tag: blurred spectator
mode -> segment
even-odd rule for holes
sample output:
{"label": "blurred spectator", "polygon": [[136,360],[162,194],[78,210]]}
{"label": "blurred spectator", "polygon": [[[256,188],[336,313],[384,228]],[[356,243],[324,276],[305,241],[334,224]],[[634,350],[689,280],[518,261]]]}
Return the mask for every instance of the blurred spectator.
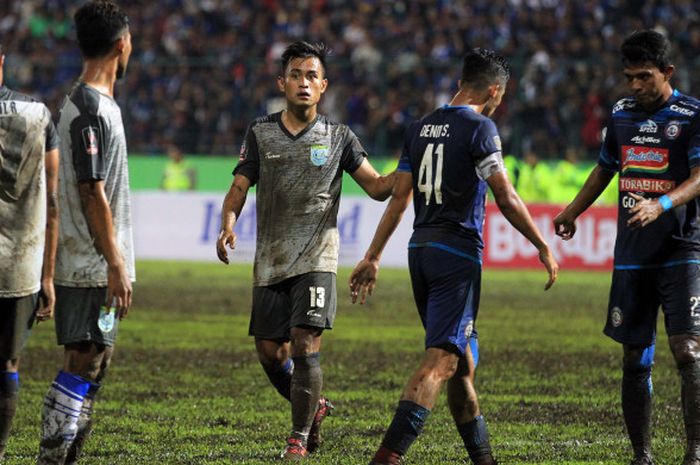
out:
{"label": "blurred spectator", "polygon": [[174,143],[167,146],[167,152],[168,160],[164,168],[161,184],[161,189],[172,192],[192,190],[196,190],[196,170],[186,161],[182,152]]}
{"label": "blurred spectator", "polygon": [[[327,71],[334,92],[323,99],[321,111],[336,119],[351,122],[370,154],[388,155],[400,150],[403,134],[409,122],[443,103],[457,85],[459,57],[471,46],[495,48],[510,58],[515,73],[504,106],[496,116],[506,152],[520,156],[532,149],[543,159],[562,158],[568,146],[580,147],[588,161],[596,156],[601,127],[613,102],[626,93],[617,52],[622,39],[633,30],[652,27],[665,31],[679,48],[675,58],[679,71],[674,84],[689,95],[700,93],[700,0],[574,0],[566,2],[550,0],[284,0],[161,0],[155,1],[121,0],[135,30],[134,53],[126,78],[118,85],[117,96],[123,109],[131,152],[157,153],[165,140],[173,140],[188,153],[235,154],[244,136],[246,122],[273,109],[278,96],[265,85],[279,73],[276,57],[287,43],[298,38],[325,42],[336,51]],[[72,13],[82,0],[16,0],[0,2],[0,36],[8,52],[8,63],[15,71],[10,85],[24,92],[36,92],[54,111],[71,86],[81,62],[72,41]]]}

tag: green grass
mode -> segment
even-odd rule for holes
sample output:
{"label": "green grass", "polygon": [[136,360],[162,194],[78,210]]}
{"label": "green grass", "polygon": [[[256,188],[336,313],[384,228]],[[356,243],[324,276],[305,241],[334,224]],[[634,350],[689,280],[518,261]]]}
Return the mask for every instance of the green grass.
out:
{"label": "green grass", "polygon": [[[134,308],[121,327],[114,363],[98,399],[95,430],[82,464],[273,464],[291,424],[288,404],[272,389],[258,365],[247,330],[251,291],[251,267],[209,264],[139,262]],[[479,320],[481,363],[477,374],[477,387],[497,458],[504,464],[627,464],[628,446],[619,405],[620,347],[602,335],[609,281],[609,274],[563,272],[553,290],[543,293],[544,272],[485,271]],[[316,464],[367,464],[389,422],[404,383],[422,357],[423,332],[413,304],[406,270],[382,270],[376,293],[364,307],[350,305],[345,285],[348,274],[346,268],[339,273],[339,306],[335,329],[324,336],[323,361],[326,393],[336,404],[336,413],[324,424],[325,448],[308,462]],[[32,464],[38,447],[41,400],[61,363],[61,351],[56,345],[51,322],[36,327],[23,356],[21,401],[7,455],[7,464]],[[659,344],[655,370],[654,449],[660,464],[680,463],[684,444],[679,398],[680,384],[665,341]],[[407,455],[407,465],[469,464],[442,395],[423,433]]]}

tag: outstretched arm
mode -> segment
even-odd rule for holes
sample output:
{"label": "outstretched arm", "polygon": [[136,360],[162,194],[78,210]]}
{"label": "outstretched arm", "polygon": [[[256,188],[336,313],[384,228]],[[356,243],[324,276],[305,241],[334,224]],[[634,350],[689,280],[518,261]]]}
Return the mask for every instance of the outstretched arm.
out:
{"label": "outstretched arm", "polygon": [[535,246],[539,252],[539,258],[547,270],[549,275],[549,279],[545,286],[545,290],[548,290],[556,280],[558,272],[558,266],[548,246],[536,225],[534,223],[527,208],[513,187],[508,178],[505,171],[498,171],[489,176],[486,180],[494,194],[495,200],[500,210],[509,222]]}
{"label": "outstretched arm", "polygon": [[411,199],[412,189],[412,176],[410,172],[396,172],[396,183],[391,193],[391,198],[378,225],[372,241],[364,257],[357,265],[351,274],[349,281],[352,302],[355,303],[359,293],[361,296],[360,304],[364,304],[367,294],[371,295],[375,285],[381,256],[386,244],[398,225]]}
{"label": "outstretched arm", "polygon": [[632,216],[627,222],[628,226],[635,228],[643,227],[656,220],[664,211],[684,204],[700,195],[700,167],[691,168],[690,177],[674,189],[669,192],[665,195],[656,199],[646,199],[638,195],[631,193],[628,194],[635,199],[636,203],[629,211]]}
{"label": "outstretched arm", "polygon": [[46,152],[45,162],[47,207],[47,212],[45,238],[45,245],[42,268],[41,289],[39,307],[36,314],[37,322],[52,319],[55,305],[54,276],[58,236],[59,213],[58,194],[58,184],[59,152],[57,148]]}
{"label": "outstretched arm", "polygon": [[392,188],[395,182],[396,176],[396,172],[382,176],[377,172],[367,159],[364,159],[361,164],[351,175],[354,179],[372,199],[380,201],[386,200],[392,193]]}
{"label": "outstretched arm", "polygon": [[576,231],[575,220],[581,214],[598,198],[608,185],[614,176],[614,172],[605,169],[597,164],[588,177],[584,185],[574,199],[562,212],[557,215],[553,221],[556,234],[566,240],[572,239]]}
{"label": "outstretched arm", "polygon": [[226,249],[227,244],[232,251],[235,247],[236,239],[236,234],[232,231],[244,205],[251,183],[247,176],[236,174],[230,188],[224,199],[221,216],[221,229],[217,241],[216,248],[218,257],[224,264],[229,264],[228,254]]}

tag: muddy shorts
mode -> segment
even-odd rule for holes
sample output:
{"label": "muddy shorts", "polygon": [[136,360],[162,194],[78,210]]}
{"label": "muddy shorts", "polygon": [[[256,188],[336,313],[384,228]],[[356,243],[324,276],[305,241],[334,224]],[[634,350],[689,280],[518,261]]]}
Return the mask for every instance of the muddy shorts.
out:
{"label": "muddy shorts", "polygon": [[19,358],[20,354],[28,339],[32,328],[36,313],[38,304],[38,292],[30,295],[16,298],[0,298],[0,360],[11,360]]}
{"label": "muddy shorts", "polygon": [[325,272],[312,272],[289,278],[279,283],[268,286],[253,287],[253,299],[249,334],[262,339],[284,339],[289,340],[291,328],[299,326],[326,329],[331,329],[335,318],[337,301],[336,278],[335,273]]}
{"label": "muddy shorts", "polygon": [[59,345],[82,342],[92,342],[107,346],[113,346],[118,332],[119,321],[114,311],[108,314],[103,311],[107,293],[107,287],[93,288],[81,288],[56,286],[56,299],[55,322],[57,341]]}

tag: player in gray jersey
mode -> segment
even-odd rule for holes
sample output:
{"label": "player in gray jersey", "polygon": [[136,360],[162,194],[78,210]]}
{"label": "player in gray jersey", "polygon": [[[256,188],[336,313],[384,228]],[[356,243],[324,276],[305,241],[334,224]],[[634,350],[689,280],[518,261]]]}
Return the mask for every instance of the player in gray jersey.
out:
{"label": "player in gray jersey", "polygon": [[53,280],[58,231],[58,203],[57,192],[59,155],[57,134],[48,109],[44,104],[3,86],[3,68],[5,55],[0,55],[0,261],[3,265],[0,269],[0,463],[3,458],[13,418],[17,408],[19,388],[19,357],[34,321],[40,322],[52,318],[55,302]]}
{"label": "player in gray jersey", "polygon": [[127,15],[111,1],[93,1],[77,9],[74,17],[78,42],[84,60],[81,78],[62,105],[58,128],[61,139],[60,187],[61,221],[56,269],[56,328],[58,344],[64,346],[64,363],[45,398],[42,416],[42,433],[38,464],[75,464],[91,428],[93,401],[110,363],[119,320],[126,315],[131,304],[132,284],[135,278],[125,134],[120,110],[113,96],[115,81],[124,74],[132,48]]}
{"label": "player in gray jersey", "polygon": [[357,138],[347,126],[335,123],[317,113],[317,105],[328,84],[325,74],[325,47],[300,41],[290,45],[282,55],[282,74],[278,79],[278,89],[286,95],[287,107],[281,112],[257,119],[248,128],[233,182],[223,204],[222,227],[217,243],[217,253],[220,260],[228,264],[226,245],[234,249],[236,238],[233,228],[251,186],[257,184],[257,245],[254,269],[253,298],[250,334],[254,336],[259,360],[271,382],[282,396],[291,402],[292,431],[282,456],[286,460],[302,460],[320,444],[319,425],[334,407],[321,395],[322,379],[319,357],[322,331],[332,328],[336,307],[336,279],[339,239],[337,220],[343,170],[348,172],[373,199],[384,200],[390,195],[394,176],[379,176],[366,159],[366,153]]}

